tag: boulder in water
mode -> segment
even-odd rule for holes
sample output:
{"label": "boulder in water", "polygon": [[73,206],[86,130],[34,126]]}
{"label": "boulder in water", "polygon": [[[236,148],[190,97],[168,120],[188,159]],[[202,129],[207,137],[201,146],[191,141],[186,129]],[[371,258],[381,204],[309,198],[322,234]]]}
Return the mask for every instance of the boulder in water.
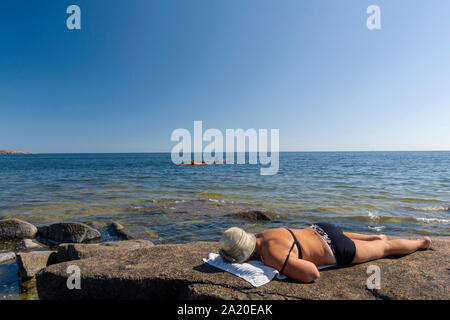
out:
{"label": "boulder in water", "polygon": [[61,243],[79,243],[90,240],[97,239],[101,237],[101,235],[99,231],[85,224],[76,222],[66,222],[64,223],[58,223],[43,227],[38,228],[38,232],[39,236],[43,238],[52,242]]}
{"label": "boulder in water", "polygon": [[272,212],[266,211],[254,210],[250,210],[252,211],[245,211],[234,213],[229,214],[227,215],[228,217],[240,219],[252,221],[259,221],[257,222],[266,221],[275,221],[283,219],[280,215]]}
{"label": "boulder in water", "polygon": [[13,218],[11,219],[6,219],[0,220],[0,241],[11,241],[24,239],[29,238],[34,238],[37,233],[37,228],[33,225],[25,221],[18,219]]}
{"label": "boulder in water", "polygon": [[121,240],[130,240],[134,239],[134,238],[124,226],[117,222],[113,222],[109,227],[112,232],[113,233]]}
{"label": "boulder in water", "polygon": [[20,248],[24,250],[31,250],[36,249],[42,247],[42,245],[38,243],[37,243],[31,239],[23,239],[20,244]]}

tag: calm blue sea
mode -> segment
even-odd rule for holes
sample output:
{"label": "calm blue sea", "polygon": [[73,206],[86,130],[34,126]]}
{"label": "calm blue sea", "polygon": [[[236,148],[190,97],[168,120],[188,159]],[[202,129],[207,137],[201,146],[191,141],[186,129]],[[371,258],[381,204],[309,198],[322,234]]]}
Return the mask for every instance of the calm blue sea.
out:
{"label": "calm blue sea", "polygon": [[[105,224],[114,220],[128,227],[136,237],[148,239],[158,243],[185,242],[195,240],[217,240],[224,229],[237,224],[253,231],[279,226],[304,227],[315,221],[330,221],[349,231],[411,236],[430,235],[450,235],[450,152],[300,152],[280,154],[280,170],[275,176],[261,176],[258,165],[241,165],[177,166],[170,161],[170,153],[127,154],[45,154],[0,156],[0,217],[16,217],[41,225],[62,221],[98,222]],[[235,220],[229,217],[230,213],[253,209],[277,212],[283,217],[280,221],[255,223]]]}

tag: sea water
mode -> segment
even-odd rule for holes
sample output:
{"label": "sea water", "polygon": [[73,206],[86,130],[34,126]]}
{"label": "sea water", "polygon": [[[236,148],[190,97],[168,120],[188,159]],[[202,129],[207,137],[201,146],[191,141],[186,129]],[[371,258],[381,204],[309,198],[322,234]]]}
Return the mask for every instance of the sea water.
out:
{"label": "sea water", "polygon": [[[56,154],[0,155],[0,218],[16,217],[40,226],[63,221],[95,222],[104,228],[101,241],[112,240],[105,227],[113,220],[124,225],[135,238],[147,239],[157,243],[181,243],[200,240],[219,240],[222,230],[237,225],[254,232],[268,228],[286,226],[293,228],[303,228],[314,222],[323,221],[334,223],[346,231],[374,234],[379,233],[401,236],[450,236],[450,152],[438,152],[292,152],[280,153],[280,165],[278,173],[272,176],[260,176],[260,165],[240,164],[223,164],[196,166],[174,165],[169,153],[123,154]],[[0,295],[20,290],[16,280],[1,275],[15,273],[15,265],[0,265]],[[248,210],[270,211],[279,215],[278,219],[270,221],[250,221],[233,218],[233,214]]]}

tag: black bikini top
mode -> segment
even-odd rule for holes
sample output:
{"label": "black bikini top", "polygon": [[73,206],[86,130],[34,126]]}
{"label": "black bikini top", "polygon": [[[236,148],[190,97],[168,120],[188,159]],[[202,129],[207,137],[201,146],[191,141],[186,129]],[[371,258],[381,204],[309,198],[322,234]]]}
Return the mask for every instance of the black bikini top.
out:
{"label": "black bikini top", "polygon": [[291,234],[294,240],[294,241],[291,247],[283,265],[280,271],[280,275],[281,273],[282,275],[287,263],[290,256],[290,254],[294,247],[294,245],[296,245],[298,250],[298,258],[301,259],[302,259],[302,253],[300,245],[297,239],[291,229],[286,228]]}

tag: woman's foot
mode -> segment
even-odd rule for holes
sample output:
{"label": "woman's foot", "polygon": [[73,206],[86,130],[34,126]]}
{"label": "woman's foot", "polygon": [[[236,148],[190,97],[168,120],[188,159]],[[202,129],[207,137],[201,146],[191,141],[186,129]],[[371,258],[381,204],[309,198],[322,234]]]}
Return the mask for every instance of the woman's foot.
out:
{"label": "woman's foot", "polygon": [[424,249],[428,249],[431,245],[431,241],[432,242],[430,237],[426,236],[423,239],[423,244],[422,248]]}

